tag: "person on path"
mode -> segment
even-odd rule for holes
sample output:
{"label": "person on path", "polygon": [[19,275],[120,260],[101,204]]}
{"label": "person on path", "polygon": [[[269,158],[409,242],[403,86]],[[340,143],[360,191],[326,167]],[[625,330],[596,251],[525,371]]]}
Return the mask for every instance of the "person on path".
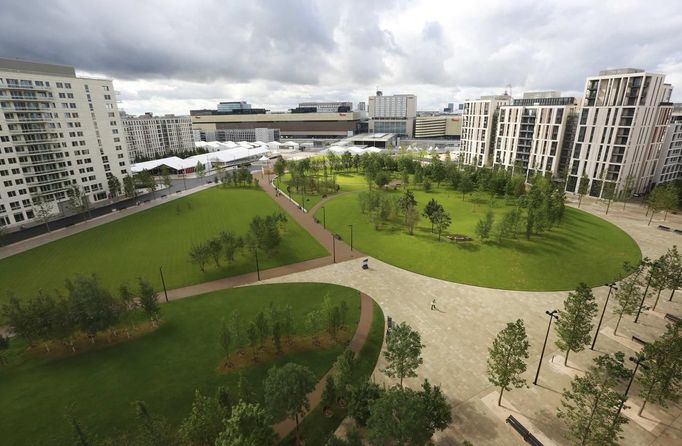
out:
{"label": "person on path", "polygon": [[434,298],[431,303],[431,310],[435,310],[436,308],[436,299]]}

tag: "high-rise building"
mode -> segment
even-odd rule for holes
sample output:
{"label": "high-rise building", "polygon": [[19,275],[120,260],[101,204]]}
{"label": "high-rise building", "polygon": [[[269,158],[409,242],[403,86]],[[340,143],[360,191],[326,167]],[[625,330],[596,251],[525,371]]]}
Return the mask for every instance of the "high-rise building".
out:
{"label": "high-rise building", "polygon": [[500,106],[511,105],[511,97],[506,95],[482,96],[476,100],[466,100],[463,107],[462,120],[462,131],[460,151],[463,163],[481,166],[491,165],[492,161],[492,155],[495,141],[496,121]]}
{"label": "high-rise building", "polygon": [[309,109],[314,112],[322,112],[331,113],[344,112],[348,112],[352,111],[353,107],[352,102],[345,101],[343,102],[303,102],[298,104],[298,109]]}
{"label": "high-rise building", "polygon": [[368,101],[369,131],[375,133],[394,133],[400,136],[409,137],[413,137],[414,133],[414,122],[417,115],[417,96],[410,94],[403,94],[388,96],[384,96],[381,91],[377,91],[376,96],[370,96]]}
{"label": "high-rise building", "polygon": [[656,170],[655,183],[658,184],[682,179],[682,104],[675,104],[673,108],[671,120],[667,128]]}
{"label": "high-rise building", "polygon": [[116,94],[111,80],[76,77],[74,67],[30,62],[0,58],[0,226],[15,226],[27,224],[37,219],[35,203],[42,201],[49,203],[46,210],[54,214],[67,208],[67,190],[75,185],[81,188],[91,204],[102,202],[109,197],[108,178],[113,175],[120,179],[129,173],[129,158],[122,124],[117,107]]}
{"label": "high-rise building", "polygon": [[252,108],[250,104],[244,101],[229,101],[225,102],[220,102],[217,106],[217,112],[231,112],[243,110],[249,110]]}
{"label": "high-rise building", "polygon": [[128,115],[122,112],[121,118],[124,128],[129,157],[133,161],[163,157],[193,150],[194,145],[190,116],[178,116],[172,115],[158,116],[148,113],[137,117]]}
{"label": "high-rise building", "polygon": [[672,105],[669,101],[673,87],[665,82],[665,75],[649,72],[639,69],[602,70],[598,75],[587,78],[577,130],[569,166],[566,191],[577,192],[584,175],[589,183],[589,196],[601,197],[606,182],[615,183],[616,192],[632,187],[634,192],[645,194],[653,184],[664,136],[670,120]]}
{"label": "high-rise building", "polygon": [[500,106],[497,124],[493,165],[500,165],[526,175],[537,173],[557,175],[565,170],[572,146],[574,133],[577,103],[575,97],[560,97],[559,92],[534,92],[524,94],[523,99],[514,99],[511,105]]}

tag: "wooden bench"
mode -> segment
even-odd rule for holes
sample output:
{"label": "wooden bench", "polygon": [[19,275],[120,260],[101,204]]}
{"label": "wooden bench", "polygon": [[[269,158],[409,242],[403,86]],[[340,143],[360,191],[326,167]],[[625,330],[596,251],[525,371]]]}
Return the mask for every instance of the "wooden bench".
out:
{"label": "wooden bench", "polygon": [[642,339],[638,337],[633,335],[631,339],[635,342],[643,346],[644,346],[650,343]]}
{"label": "wooden bench", "polygon": [[516,430],[523,438],[526,443],[536,446],[543,446],[543,444],[531,433],[516,419],[511,415],[507,417],[506,422]]}
{"label": "wooden bench", "polygon": [[666,319],[674,323],[682,323],[682,319],[674,315],[668,313],[663,317]]}
{"label": "wooden bench", "polygon": [[658,225],[658,229],[663,230],[669,232],[671,231],[671,228],[667,226],[662,225]]}

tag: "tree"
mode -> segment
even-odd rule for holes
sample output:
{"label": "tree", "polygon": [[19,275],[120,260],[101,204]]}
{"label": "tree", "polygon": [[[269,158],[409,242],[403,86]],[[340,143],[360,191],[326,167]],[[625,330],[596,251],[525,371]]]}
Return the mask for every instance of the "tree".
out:
{"label": "tree", "polygon": [[282,330],[280,321],[275,321],[272,325],[272,330],[273,344],[275,348],[277,354],[281,354],[282,352],[281,341],[281,332]]}
{"label": "tree", "polygon": [[234,262],[235,256],[239,249],[243,248],[244,244],[244,241],[242,237],[238,236],[231,232],[224,232],[224,231],[220,233],[219,238],[221,243],[224,256],[226,260],[230,263]]}
{"label": "tree", "polygon": [[501,242],[504,238],[515,237],[519,221],[520,221],[520,213],[518,209],[512,209],[504,214],[501,220],[497,223],[496,231],[498,242]]}
{"label": "tree", "polygon": [[677,289],[682,286],[682,258],[675,245],[667,252],[666,270],[667,280],[667,286],[671,291],[669,301],[672,301],[674,295]]}
{"label": "tree", "polygon": [[366,426],[368,420],[371,414],[370,409],[371,405],[383,394],[382,388],[378,385],[368,380],[365,380],[351,390],[350,398],[348,404],[348,414],[355,420],[358,425],[363,427]]}
{"label": "tree", "polygon": [[223,317],[221,320],[221,325],[220,329],[219,338],[220,344],[224,354],[225,358],[229,357],[230,348],[232,343],[232,334]]}
{"label": "tree", "polygon": [[580,179],[578,187],[578,195],[579,199],[578,204],[578,208],[580,208],[581,203],[583,196],[587,194],[589,190],[590,182],[589,177],[585,174],[583,174],[580,178]]}
{"label": "tree", "polygon": [[597,311],[597,305],[592,291],[584,282],[578,285],[575,291],[570,293],[564,302],[564,308],[559,311],[559,318],[555,324],[556,331],[559,338],[556,342],[557,347],[561,350],[565,352],[564,365],[567,366],[568,356],[571,351],[576,352],[582,351],[586,345],[590,343],[591,339],[590,333],[593,327],[592,321]]}
{"label": "tree", "polygon": [[630,174],[625,177],[622,192],[623,206],[623,210],[625,210],[626,205],[634,193],[636,180],[635,175]]}
{"label": "tree", "polygon": [[123,179],[123,184],[124,192],[127,197],[133,197],[137,195],[137,193],[134,180],[130,175],[126,175]]}
{"label": "tree", "polygon": [[282,157],[278,158],[273,167],[274,172],[277,176],[278,187],[279,187],[280,181],[286,170],[286,162]]}
{"label": "tree", "polygon": [[206,244],[202,243],[200,244],[194,245],[191,247],[189,252],[190,262],[198,265],[201,271],[201,272],[205,272],[205,266],[209,259],[211,254]]}
{"label": "tree", "polygon": [[121,182],[115,175],[111,175],[108,179],[107,184],[108,182],[108,188],[110,193],[113,197],[117,197],[121,192],[122,187]]}
{"label": "tree", "polygon": [[423,215],[428,218],[431,223],[431,232],[433,233],[434,226],[435,222],[433,216],[438,210],[442,210],[443,206],[439,204],[436,200],[432,198],[425,207],[423,211]]}
{"label": "tree", "polygon": [[175,430],[171,428],[167,421],[161,417],[152,416],[147,409],[143,401],[138,401],[134,403],[136,410],[139,425],[133,443],[148,446],[173,446],[179,444]]}
{"label": "tree", "polygon": [[265,339],[269,334],[270,327],[269,326],[268,321],[263,311],[260,311],[256,317],[255,323],[258,333],[259,340],[261,346],[263,346]]}
{"label": "tree", "polygon": [[90,216],[89,203],[89,197],[80,186],[74,184],[67,189],[68,205],[74,212],[78,213],[82,213],[84,220]]}
{"label": "tree", "polygon": [[307,395],[313,391],[317,380],[311,370],[304,366],[293,363],[289,363],[280,368],[274,366],[269,370],[264,383],[264,391],[266,404],[277,421],[286,417],[294,419],[296,424],[296,443],[300,445],[299,417],[311,408]]}
{"label": "tree", "polygon": [[238,311],[237,310],[233,310],[230,315],[229,324],[230,328],[233,338],[233,344],[238,348],[244,341],[244,334],[242,324],[242,320]]}
{"label": "tree", "polygon": [[438,240],[440,241],[442,233],[445,230],[451,225],[452,221],[450,214],[442,208],[436,210],[432,217],[434,223],[437,230]]}
{"label": "tree", "polygon": [[414,206],[409,206],[405,211],[405,224],[408,230],[408,232],[411,236],[413,234],[414,228],[417,222],[419,221],[420,215],[416,207]]}
{"label": "tree", "polygon": [[230,416],[229,408],[224,407],[220,402],[217,397],[203,396],[199,390],[195,390],[195,395],[190,414],[184,419],[179,429],[179,435],[186,444],[193,445],[214,445],[219,435],[225,428],[225,419]]}
{"label": "tree", "polygon": [[481,218],[477,224],[475,229],[476,233],[482,241],[488,239],[492,230],[494,221],[494,215],[492,211],[488,210],[483,218]]}
{"label": "tree", "polygon": [[523,321],[519,318],[517,321],[508,323],[504,329],[500,331],[494,340],[492,346],[488,349],[489,357],[487,362],[488,380],[494,385],[500,388],[500,392],[497,405],[501,405],[502,396],[505,390],[509,391],[513,388],[520,388],[526,385],[526,381],[520,375],[526,371],[526,365],[525,360],[529,358],[528,351],[529,343]]}
{"label": "tree", "polygon": [[323,389],[321,397],[321,402],[323,410],[328,409],[333,407],[336,401],[336,388],[334,378],[332,374],[328,374],[325,381],[325,386]]}
{"label": "tree", "polygon": [[197,161],[197,163],[195,167],[195,173],[196,173],[198,177],[204,177],[206,172],[206,169],[204,165],[199,161]]}
{"label": "tree", "polygon": [[78,275],[73,279],[67,279],[64,284],[67,291],[67,300],[74,323],[79,329],[88,334],[93,343],[96,333],[108,328],[118,321],[120,314],[120,307],[109,291],[102,286],[95,275],[87,276]]}
{"label": "tree", "polygon": [[333,373],[336,391],[338,397],[346,401],[349,399],[349,392],[353,379],[353,371],[355,363],[355,354],[350,348],[346,348],[342,354],[337,357],[333,367],[334,373]]}
{"label": "tree", "polygon": [[278,438],[271,426],[271,420],[267,412],[263,407],[256,403],[250,403],[241,401],[233,407],[230,417],[225,422],[225,430],[218,435],[215,446],[272,446],[276,444]]}
{"label": "tree", "polygon": [[252,349],[253,360],[256,361],[256,344],[258,340],[258,330],[256,324],[252,321],[248,326],[247,331],[247,335],[250,345]]}
{"label": "tree", "polygon": [[427,421],[432,432],[446,429],[452,421],[451,409],[450,406],[441,390],[440,386],[432,386],[426,378],[422,384],[422,391],[418,393],[422,401],[422,409],[426,416]]}
{"label": "tree", "polygon": [[158,302],[158,297],[151,284],[144,279],[138,277],[139,291],[139,302],[140,306],[148,318],[155,324],[158,322],[160,314],[160,308]]}
{"label": "tree", "polygon": [[403,385],[403,379],[407,377],[416,377],[416,370],[423,362],[421,355],[421,351],[422,347],[420,334],[414,330],[406,323],[403,322],[393,328],[386,341],[386,349],[384,356],[387,362],[387,367],[381,371],[391,378],[398,378],[400,382],[401,389]]}
{"label": "tree", "polygon": [[646,344],[642,350],[645,360],[643,364],[642,371],[637,377],[640,384],[640,396],[643,402],[638,414],[641,415],[647,403],[652,401],[666,408],[668,402],[675,402],[679,401],[682,388],[682,367],[680,367],[680,358],[682,358],[682,323],[676,323],[666,325],[666,332],[658,339],[652,343]]}
{"label": "tree", "polygon": [[602,190],[602,198],[606,200],[607,202],[606,214],[608,214],[611,204],[615,197],[616,193],[617,183],[610,181],[605,181]]}
{"label": "tree", "polygon": [[170,173],[168,168],[165,164],[161,166],[160,174],[162,178],[162,182],[166,188],[167,188],[171,187],[172,183],[172,181],[170,177]]}
{"label": "tree", "polygon": [[642,271],[641,267],[633,269],[626,266],[626,272],[631,274],[619,283],[619,287],[614,296],[615,300],[615,304],[613,308],[613,313],[619,315],[614,330],[615,336],[623,315],[634,315],[638,308],[643,294],[641,288],[641,281],[640,276]]}
{"label": "tree", "polygon": [[465,172],[460,179],[459,186],[462,193],[462,199],[464,200],[466,195],[473,191],[475,186],[472,180],[471,175]]}
{"label": "tree", "polygon": [[648,210],[651,214],[650,219],[647,225],[650,225],[653,219],[654,215],[662,210],[666,207],[666,203],[665,190],[663,186],[656,186],[649,194],[646,200]]}
{"label": "tree", "polygon": [[599,356],[584,376],[579,376],[573,379],[570,389],[565,389],[562,395],[561,407],[557,411],[558,418],[563,419],[568,428],[569,438],[575,445],[591,445],[598,446],[617,445],[623,425],[629,420],[619,413],[624,397],[618,392],[613,389],[629,376],[630,372],[623,365],[624,355],[620,351],[613,357],[606,355]]}
{"label": "tree", "polygon": [[155,179],[148,170],[144,170],[138,174],[137,177],[139,183],[142,188],[149,189],[152,193],[155,199],[155,192],[158,186]]}
{"label": "tree", "polygon": [[4,245],[4,242],[6,237],[8,233],[8,231],[4,225],[4,222],[1,226],[0,224],[0,247]]}
{"label": "tree", "polygon": [[32,205],[36,218],[43,222],[48,232],[50,231],[49,222],[51,216],[53,212],[53,201],[48,197],[42,194],[40,194],[32,197]]}

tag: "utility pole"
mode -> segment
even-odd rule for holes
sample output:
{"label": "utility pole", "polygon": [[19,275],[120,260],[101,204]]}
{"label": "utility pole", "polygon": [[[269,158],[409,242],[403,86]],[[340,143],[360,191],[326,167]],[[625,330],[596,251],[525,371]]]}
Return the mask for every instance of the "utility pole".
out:
{"label": "utility pole", "polygon": [[549,333],[553,319],[560,319],[556,314],[559,310],[553,310],[552,312],[548,311],[544,312],[549,316],[549,321],[545,339],[544,341],[540,359],[535,377],[533,384],[537,386],[537,383],[545,351]]}

